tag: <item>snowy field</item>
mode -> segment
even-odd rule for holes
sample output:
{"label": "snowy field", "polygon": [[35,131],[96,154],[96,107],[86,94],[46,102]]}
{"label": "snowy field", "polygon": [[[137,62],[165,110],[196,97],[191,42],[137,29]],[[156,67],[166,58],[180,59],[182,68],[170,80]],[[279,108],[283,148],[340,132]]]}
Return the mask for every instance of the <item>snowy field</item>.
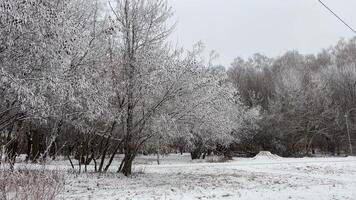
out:
{"label": "snowy field", "polygon": [[[210,163],[203,161],[191,161],[189,155],[172,155],[163,157],[159,166],[155,162],[155,156],[142,156],[137,158],[133,176],[128,178],[115,173],[99,174],[90,173],[84,174],[66,173],[65,189],[59,194],[59,199],[90,199],[94,200],[99,199],[135,199],[139,200],[150,199],[183,199],[224,199],[228,200],[245,199],[334,199],[356,199],[356,157],[336,158],[285,158],[262,156],[255,158],[236,158],[232,161],[225,163]],[[68,161],[55,161],[46,167],[63,170],[68,168]],[[115,163],[115,168],[119,164]]]}

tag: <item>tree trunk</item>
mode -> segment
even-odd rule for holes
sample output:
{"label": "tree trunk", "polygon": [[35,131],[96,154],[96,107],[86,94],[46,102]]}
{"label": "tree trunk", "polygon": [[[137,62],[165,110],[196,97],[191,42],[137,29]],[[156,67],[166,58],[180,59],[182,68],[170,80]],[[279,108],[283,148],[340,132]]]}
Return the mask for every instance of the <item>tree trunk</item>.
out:
{"label": "tree trunk", "polygon": [[73,163],[70,157],[74,148],[75,147],[69,147],[67,155],[67,157],[71,165],[71,166],[73,170],[75,168]]}
{"label": "tree trunk", "polygon": [[104,170],[104,172],[107,172],[110,166],[111,165],[114,158],[117,153],[117,152],[121,145],[121,142],[120,142],[115,149],[112,154],[107,165],[106,166]]}
{"label": "tree trunk", "polygon": [[79,153],[78,151],[79,155],[78,162],[79,168],[79,172],[80,174],[82,170],[81,169],[81,164],[83,163],[82,160],[83,156],[82,158],[82,145],[81,143],[78,149]]}
{"label": "tree trunk", "polygon": [[184,149],[183,147],[179,147],[179,151],[181,155],[183,155]]}
{"label": "tree trunk", "polygon": [[74,169],[74,165],[71,159],[69,153],[67,156],[72,168],[73,169]]}
{"label": "tree trunk", "polygon": [[52,156],[52,160],[55,160],[56,159],[57,149],[57,140],[56,138],[51,146],[49,152],[51,158]]}
{"label": "tree trunk", "polygon": [[79,159],[78,162],[79,169],[79,173],[81,173],[81,159]]}
{"label": "tree trunk", "polygon": [[97,172],[97,163],[95,158],[93,158],[94,166],[94,171]]}
{"label": "tree trunk", "polygon": [[157,150],[157,164],[160,165],[160,159],[159,150]]}
{"label": "tree trunk", "polygon": [[126,176],[128,176],[132,174],[132,163],[134,158],[133,154],[126,154],[125,157],[122,169],[121,170],[122,173]]}
{"label": "tree trunk", "polygon": [[125,160],[125,157],[124,157],[121,162],[117,172],[121,172],[122,170],[123,165]]}
{"label": "tree trunk", "polygon": [[28,162],[30,160],[31,156],[32,141],[31,132],[27,132],[26,134],[27,144],[26,154],[27,154],[26,158],[26,162]]}
{"label": "tree trunk", "polygon": [[99,172],[102,172],[103,167],[105,160],[106,154],[109,147],[108,148],[110,138],[108,138],[101,156],[101,159],[99,167]]}
{"label": "tree trunk", "polygon": [[126,67],[127,67],[128,73],[128,81],[129,83],[127,89],[127,110],[126,127],[125,148],[125,156],[124,163],[123,167],[121,171],[125,176],[127,176],[131,175],[132,171],[132,162],[134,158],[134,149],[132,146],[133,123],[134,111],[135,104],[134,100],[134,96],[133,92],[134,88],[134,66],[132,65],[133,61],[133,57],[129,55],[130,62],[129,63]]}
{"label": "tree trunk", "polygon": [[157,147],[157,164],[160,165],[160,138],[158,138]]}
{"label": "tree trunk", "polygon": [[30,159],[32,162],[36,162],[37,158],[39,157],[40,151],[40,136],[38,132],[36,131],[32,131],[32,139],[31,154]]}

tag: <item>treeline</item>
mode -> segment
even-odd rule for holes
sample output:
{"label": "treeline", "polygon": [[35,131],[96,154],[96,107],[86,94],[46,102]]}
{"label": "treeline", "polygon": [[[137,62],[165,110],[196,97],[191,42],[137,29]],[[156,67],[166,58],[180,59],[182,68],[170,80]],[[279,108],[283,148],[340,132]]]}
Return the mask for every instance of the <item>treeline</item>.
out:
{"label": "treeline", "polygon": [[277,58],[270,58],[257,54],[246,60],[236,58],[228,72],[230,79],[239,92],[243,103],[248,106],[261,108],[261,119],[258,123],[259,129],[253,133],[247,134],[241,140],[240,144],[245,151],[255,152],[259,150],[268,150],[286,156],[301,156],[319,153],[337,155],[351,153],[350,144],[354,149],[356,121],[356,38],[346,41],[341,39],[338,44],[315,55],[302,55],[296,51],[290,51]]}

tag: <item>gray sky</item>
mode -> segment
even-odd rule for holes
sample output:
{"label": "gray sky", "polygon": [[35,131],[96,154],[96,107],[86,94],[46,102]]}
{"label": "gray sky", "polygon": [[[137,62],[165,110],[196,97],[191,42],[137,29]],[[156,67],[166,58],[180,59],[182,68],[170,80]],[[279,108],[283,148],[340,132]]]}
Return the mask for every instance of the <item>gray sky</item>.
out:
{"label": "gray sky", "polygon": [[[179,45],[189,48],[198,41],[202,41],[207,46],[207,50],[215,50],[219,53],[220,57],[217,62],[228,67],[235,57],[240,56],[246,58],[258,52],[270,56],[277,56],[282,54],[288,50],[297,50],[302,53],[315,53],[336,43],[342,37],[347,39],[355,36],[350,30],[343,25],[316,0],[168,0],[175,11],[174,19],[179,22],[171,39]],[[356,29],[356,0],[324,0],[324,2],[344,19],[350,25]]]}

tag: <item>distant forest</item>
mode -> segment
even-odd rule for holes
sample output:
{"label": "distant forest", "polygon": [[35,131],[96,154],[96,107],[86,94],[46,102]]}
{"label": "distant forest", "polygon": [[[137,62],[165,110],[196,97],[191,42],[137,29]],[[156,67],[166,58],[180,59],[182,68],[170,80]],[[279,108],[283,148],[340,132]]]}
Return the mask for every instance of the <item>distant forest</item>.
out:
{"label": "distant forest", "polygon": [[295,51],[290,51],[279,57],[271,58],[256,54],[247,60],[236,58],[227,72],[230,80],[236,89],[243,103],[249,107],[259,107],[261,112],[261,118],[258,123],[258,128],[255,132],[244,135],[240,143],[246,150],[254,152],[259,149],[268,150],[285,156],[308,155],[315,153],[329,153],[336,155],[350,151],[350,140],[353,144],[355,140],[356,116],[356,37],[347,41],[342,39],[333,47],[326,49],[315,55],[303,55]]}

